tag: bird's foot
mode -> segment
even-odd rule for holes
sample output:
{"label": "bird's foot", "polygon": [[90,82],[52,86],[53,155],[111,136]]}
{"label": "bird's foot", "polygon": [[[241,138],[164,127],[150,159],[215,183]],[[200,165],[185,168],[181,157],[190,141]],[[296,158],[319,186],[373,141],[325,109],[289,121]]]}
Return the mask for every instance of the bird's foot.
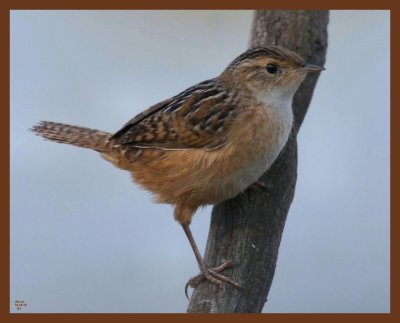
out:
{"label": "bird's foot", "polygon": [[224,262],[224,263],[217,267],[212,268],[208,268],[204,267],[201,271],[201,273],[193,277],[186,283],[185,288],[185,296],[189,299],[187,291],[189,286],[193,288],[197,287],[203,280],[207,280],[221,287],[225,283],[231,284],[231,285],[238,289],[243,289],[240,285],[231,279],[220,274],[225,269],[233,266],[233,262],[230,260]]}
{"label": "bird's foot", "polygon": [[250,189],[255,191],[259,189],[263,190],[268,192],[269,189],[266,184],[262,183],[262,182],[258,180],[256,181],[248,187],[250,188]]}

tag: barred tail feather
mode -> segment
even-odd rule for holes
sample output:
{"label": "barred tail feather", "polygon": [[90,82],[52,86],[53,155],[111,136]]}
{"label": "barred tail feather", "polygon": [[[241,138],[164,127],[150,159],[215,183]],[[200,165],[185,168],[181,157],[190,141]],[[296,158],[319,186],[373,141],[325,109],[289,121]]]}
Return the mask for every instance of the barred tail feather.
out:
{"label": "barred tail feather", "polygon": [[112,135],[113,134],[105,132],[87,128],[52,122],[42,121],[30,129],[33,132],[37,135],[49,140],[61,143],[70,144],[76,146],[95,150],[101,152],[107,152],[109,140]]}

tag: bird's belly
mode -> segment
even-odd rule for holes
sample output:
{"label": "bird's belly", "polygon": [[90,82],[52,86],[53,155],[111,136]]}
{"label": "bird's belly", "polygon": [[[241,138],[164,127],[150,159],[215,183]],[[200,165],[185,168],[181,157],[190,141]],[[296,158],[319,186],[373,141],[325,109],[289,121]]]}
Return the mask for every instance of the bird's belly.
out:
{"label": "bird's belly", "polygon": [[234,188],[238,192],[242,191],[252,184],[270,167],[272,163],[275,159],[277,155],[273,152],[269,151],[249,165],[237,171],[232,177],[231,181]]}
{"label": "bird's belly", "polygon": [[250,115],[248,119],[242,122],[248,126],[238,125],[238,129],[232,129],[229,143],[222,148],[212,151],[198,149],[177,151],[142,150],[140,162],[130,164],[130,170],[135,181],[155,195],[155,200],[162,203],[190,205],[196,207],[209,204],[215,204],[234,197],[256,181],[272,164],[286,143],[291,129],[292,121],[291,109],[286,119],[281,113],[275,117],[272,110],[267,115],[262,109],[258,109],[259,113]]}
{"label": "bird's belly", "polygon": [[246,130],[247,134],[251,133],[246,139],[245,135],[239,135],[236,144],[238,148],[237,153],[233,158],[240,161],[230,175],[223,179],[220,184],[223,199],[234,197],[259,179],[262,174],[271,166],[285,145],[289,136],[292,125],[292,115],[291,106],[285,111],[278,111],[277,115],[270,116],[275,111],[268,111],[268,117],[264,114],[258,114],[256,119],[253,123],[252,131]]}
{"label": "bird's belly", "polygon": [[223,179],[220,184],[221,194],[221,200],[229,199],[244,191],[248,187],[258,180],[261,176],[272,164],[276,158],[283,147],[285,143],[281,143],[278,145],[274,145],[274,147],[269,147],[256,158],[242,167],[236,170],[229,176]]}

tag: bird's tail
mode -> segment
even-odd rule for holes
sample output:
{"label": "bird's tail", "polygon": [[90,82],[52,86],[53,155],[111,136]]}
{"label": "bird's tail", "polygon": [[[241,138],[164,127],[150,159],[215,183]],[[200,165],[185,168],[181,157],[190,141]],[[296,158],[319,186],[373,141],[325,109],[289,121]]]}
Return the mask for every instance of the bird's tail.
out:
{"label": "bird's tail", "polygon": [[32,131],[37,135],[49,140],[61,143],[70,144],[76,146],[95,150],[101,152],[105,152],[108,150],[109,140],[113,134],[105,132],[87,128],[52,122],[42,121],[30,129]]}

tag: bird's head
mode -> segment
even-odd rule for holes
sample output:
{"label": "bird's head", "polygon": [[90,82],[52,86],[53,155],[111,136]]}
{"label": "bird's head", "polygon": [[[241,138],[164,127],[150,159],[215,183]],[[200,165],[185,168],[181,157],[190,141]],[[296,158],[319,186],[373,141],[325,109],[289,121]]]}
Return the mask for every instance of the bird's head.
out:
{"label": "bird's head", "polygon": [[265,96],[292,97],[304,79],[307,73],[319,72],[325,69],[322,67],[306,63],[302,57],[296,53],[285,48],[274,46],[267,46],[263,47],[259,47],[248,50],[236,58],[225,70],[219,77],[231,86],[248,89],[254,96],[263,100]]}

